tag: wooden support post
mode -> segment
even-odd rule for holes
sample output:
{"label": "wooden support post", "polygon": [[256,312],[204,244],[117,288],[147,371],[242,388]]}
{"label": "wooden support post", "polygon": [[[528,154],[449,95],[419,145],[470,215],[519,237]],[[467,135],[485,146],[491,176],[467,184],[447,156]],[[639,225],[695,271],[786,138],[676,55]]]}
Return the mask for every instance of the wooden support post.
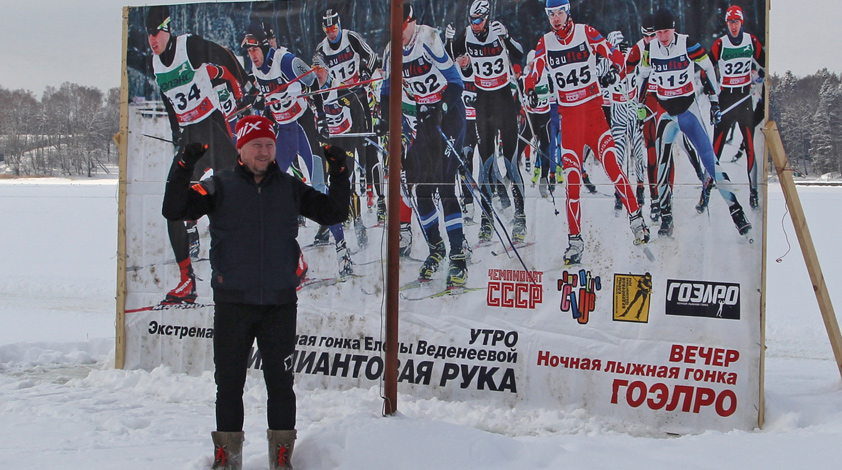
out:
{"label": "wooden support post", "polygon": [[120,369],[125,367],[126,343],[125,316],[125,306],[127,289],[126,282],[126,260],[127,256],[126,241],[127,169],[128,129],[128,90],[127,67],[128,31],[128,21],[129,11],[128,7],[123,7],[123,38],[121,83],[120,96],[120,114],[119,133],[114,136],[119,148],[118,213],[117,273],[115,352],[115,368]]}
{"label": "wooden support post", "polygon": [[840,375],[842,377],[842,338],[828,291],[824,279],[817,254],[807,225],[806,220],[787,160],[778,129],[775,121],[769,121],[764,128],[764,133],[775,163],[776,171],[783,190],[786,202],[816,296]]}
{"label": "wooden support post", "polygon": [[402,83],[402,65],[403,0],[391,0],[391,17],[390,72],[389,121],[388,196],[387,227],[387,268],[386,291],[386,327],[384,347],[385,353],[383,381],[384,391],[383,414],[387,416],[397,413],[398,342],[399,300],[399,232],[401,155],[402,109],[401,91]]}

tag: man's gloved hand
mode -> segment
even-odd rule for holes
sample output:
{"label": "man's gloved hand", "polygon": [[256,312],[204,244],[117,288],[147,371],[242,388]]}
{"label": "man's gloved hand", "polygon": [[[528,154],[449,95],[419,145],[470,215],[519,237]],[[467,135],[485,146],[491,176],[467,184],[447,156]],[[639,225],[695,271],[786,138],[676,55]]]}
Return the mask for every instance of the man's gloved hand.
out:
{"label": "man's gloved hand", "polygon": [[325,142],[330,138],[329,128],[327,122],[325,118],[317,118],[317,127],[320,138]]}
{"label": "man's gloved hand", "polygon": [[491,23],[490,27],[491,31],[495,33],[499,38],[506,39],[508,36],[508,31],[506,27],[499,21],[496,20]]}
{"label": "man's gloved hand", "polygon": [[646,106],[641,103],[633,101],[635,109],[636,116],[639,121],[645,121],[648,116],[648,110]]}
{"label": "man's gloved hand", "polygon": [[201,143],[194,142],[184,145],[177,155],[179,163],[183,168],[192,169],[195,165],[203,156],[208,149],[210,145]]}
{"label": "man's gloved hand", "polygon": [[528,89],[526,93],[527,95],[528,104],[530,108],[534,109],[538,107],[538,96],[536,91],[533,87],[533,89]]}
{"label": "man's gloved hand", "polygon": [[619,72],[616,65],[612,65],[606,74],[599,78],[600,85],[604,88],[606,88],[614,84],[618,81],[619,77]]}
{"label": "man's gloved hand", "polygon": [[718,99],[715,95],[710,97],[710,114],[711,124],[715,126],[719,124],[721,120],[722,116]]}
{"label": "man's gloved hand", "polygon": [[340,174],[345,172],[347,155],[346,151],[340,147],[335,145],[325,145],[323,148],[325,157],[329,165],[329,172],[332,174]]}
{"label": "man's gloved hand", "polygon": [[448,24],[445,30],[445,37],[446,41],[449,40],[453,40],[455,37],[456,31],[453,25],[452,24]]}
{"label": "man's gloved hand", "polygon": [[426,104],[418,106],[418,122],[426,124],[431,124],[435,126],[440,126],[442,121],[443,111],[442,104]]}

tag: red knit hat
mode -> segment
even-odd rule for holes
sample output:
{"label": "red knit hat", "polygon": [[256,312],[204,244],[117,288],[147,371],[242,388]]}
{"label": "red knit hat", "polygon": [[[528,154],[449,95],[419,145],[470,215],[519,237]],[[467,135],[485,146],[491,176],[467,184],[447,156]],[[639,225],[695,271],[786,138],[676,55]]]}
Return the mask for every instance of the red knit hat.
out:
{"label": "red knit hat", "polygon": [[728,8],[726,12],[726,21],[739,20],[741,23],[744,22],[744,18],[742,9],[738,6],[735,5]]}
{"label": "red knit hat", "polygon": [[276,137],[271,121],[263,116],[249,115],[239,120],[236,126],[236,135],[237,139],[236,148],[239,149],[248,142],[256,138],[268,137],[275,141]]}

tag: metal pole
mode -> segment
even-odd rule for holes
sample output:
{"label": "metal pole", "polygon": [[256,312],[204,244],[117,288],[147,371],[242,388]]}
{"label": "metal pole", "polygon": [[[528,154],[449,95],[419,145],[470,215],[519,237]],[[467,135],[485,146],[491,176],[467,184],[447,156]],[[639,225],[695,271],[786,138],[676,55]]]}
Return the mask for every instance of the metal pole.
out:
{"label": "metal pole", "polygon": [[397,410],[398,342],[399,294],[399,249],[401,166],[401,128],[402,54],[403,8],[402,0],[391,0],[391,20],[390,67],[389,74],[390,80],[389,131],[388,194],[387,226],[386,309],[384,382],[384,400],[383,411],[384,415],[393,415]]}

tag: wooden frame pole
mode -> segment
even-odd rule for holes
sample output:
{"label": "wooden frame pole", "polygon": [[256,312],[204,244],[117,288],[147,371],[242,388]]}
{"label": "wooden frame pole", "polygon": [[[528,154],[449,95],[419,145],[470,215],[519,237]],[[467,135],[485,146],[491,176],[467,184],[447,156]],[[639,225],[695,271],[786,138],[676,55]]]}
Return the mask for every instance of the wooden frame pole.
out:
{"label": "wooden frame pole", "polygon": [[390,85],[389,105],[388,186],[387,237],[386,320],[384,374],[384,398],[383,411],[384,415],[393,415],[397,410],[398,343],[399,301],[399,251],[401,164],[402,62],[403,0],[391,0],[391,22],[390,65],[389,76],[391,80]]}
{"label": "wooden frame pole", "polygon": [[120,115],[119,132],[115,137],[119,148],[118,213],[117,268],[117,278],[115,336],[115,368],[120,369],[125,367],[126,344],[125,313],[126,291],[126,262],[127,254],[126,245],[127,163],[128,135],[128,95],[127,62],[128,36],[128,21],[129,11],[128,7],[123,7],[123,39],[120,102]]}
{"label": "wooden frame pole", "polygon": [[777,125],[774,121],[769,121],[764,128],[764,134],[771,151],[779,179],[797,236],[823,319],[840,375],[842,377],[842,338],[826,284],[823,276],[818,257],[807,224],[806,220],[787,160]]}

